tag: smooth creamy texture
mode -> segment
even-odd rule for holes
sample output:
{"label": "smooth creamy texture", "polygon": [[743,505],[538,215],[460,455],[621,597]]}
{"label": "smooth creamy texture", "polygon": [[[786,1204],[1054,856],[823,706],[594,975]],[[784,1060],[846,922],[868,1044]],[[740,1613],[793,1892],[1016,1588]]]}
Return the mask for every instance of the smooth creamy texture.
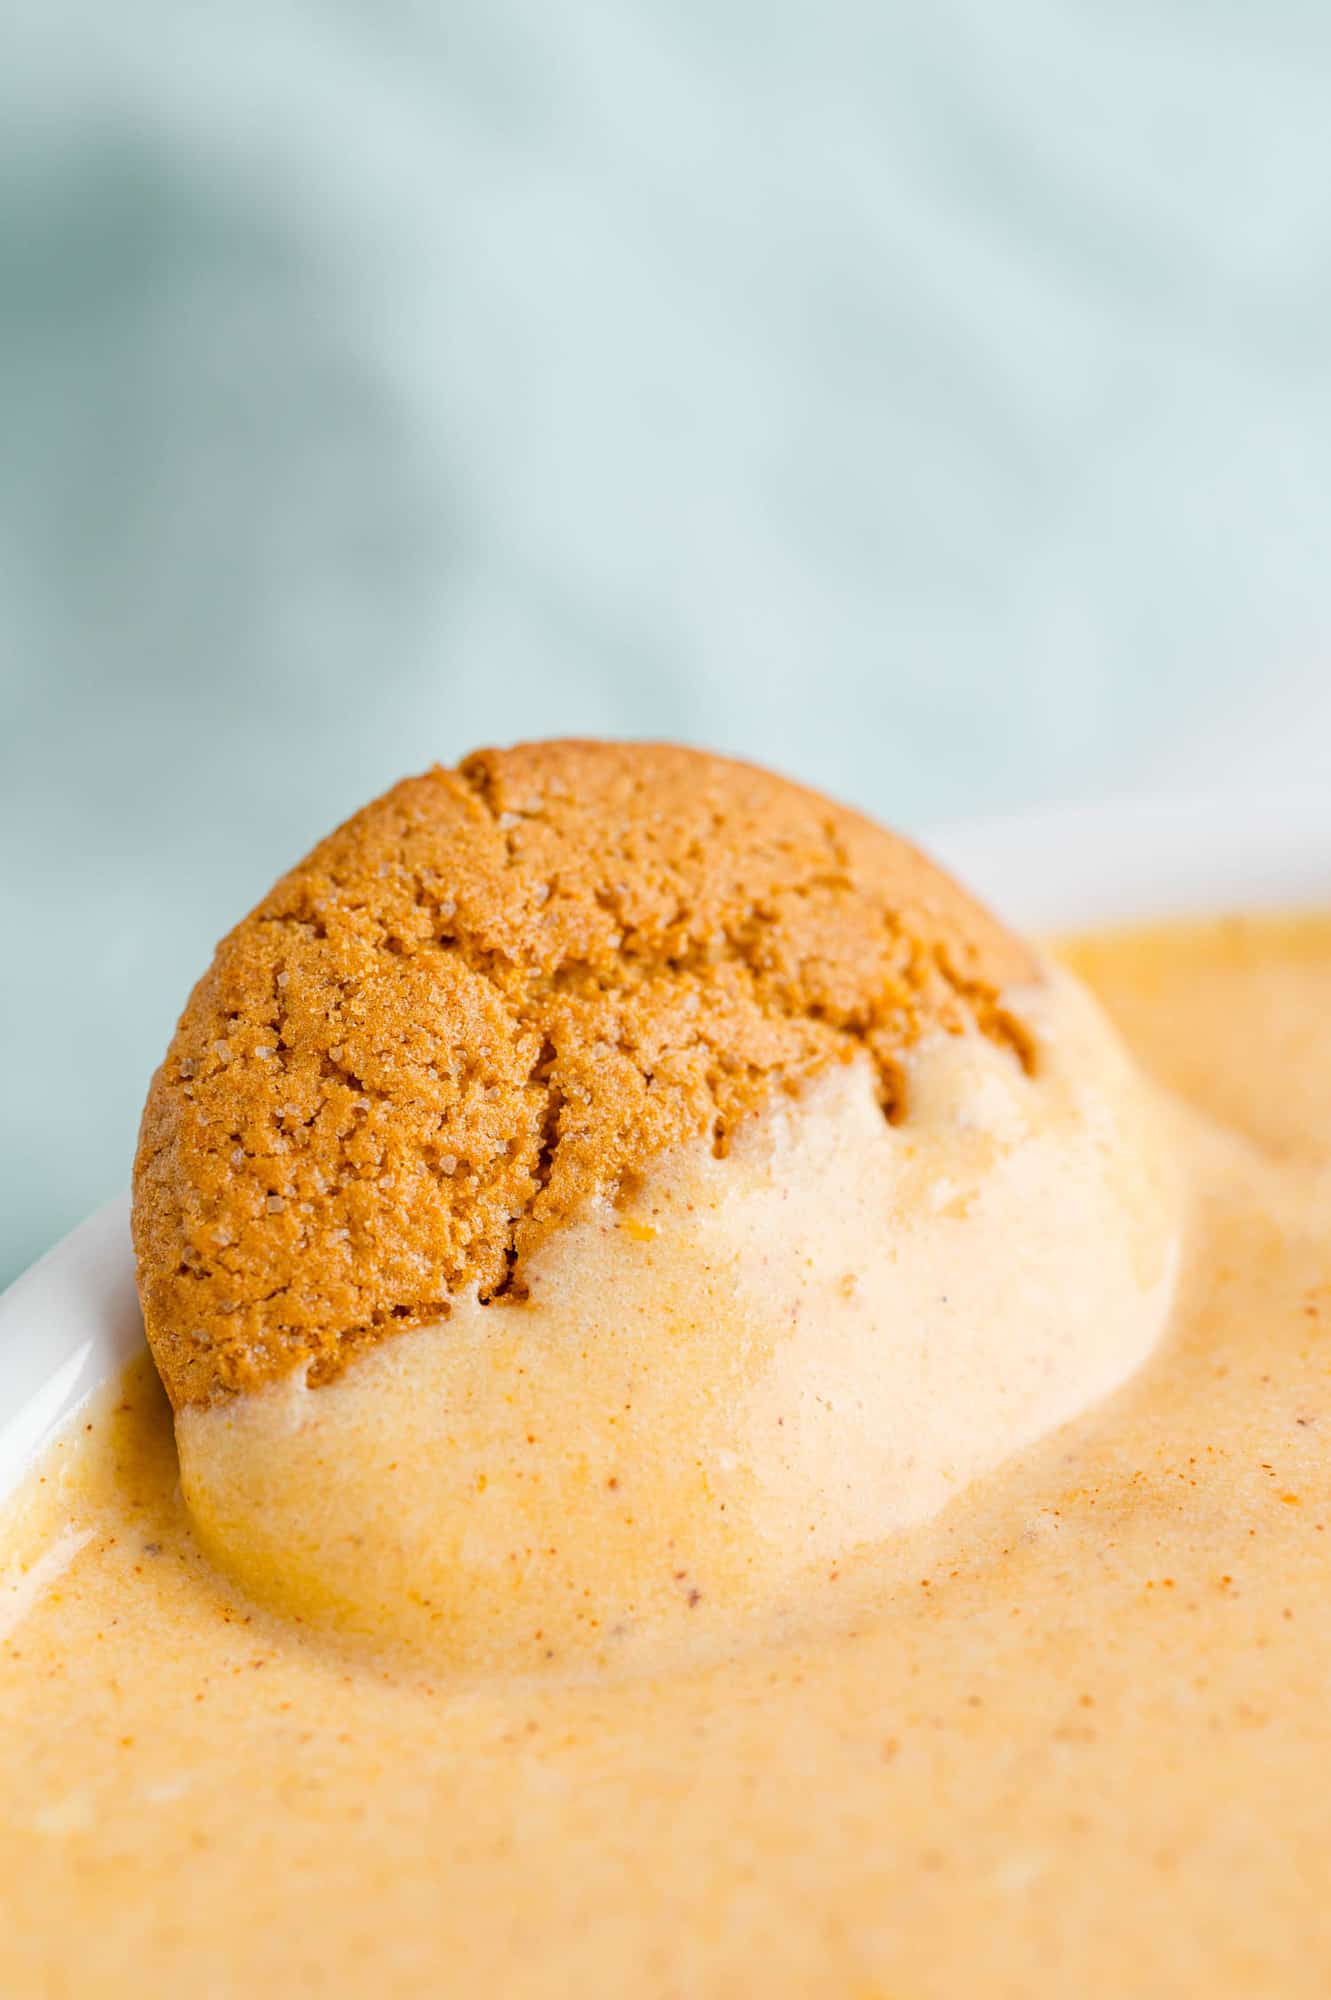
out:
{"label": "smooth creamy texture", "polygon": [[1022,1004],[1039,1048],[1035,1077],[982,1035],[935,1036],[911,1052],[906,1119],[894,1128],[880,1113],[868,1064],[852,1064],[741,1128],[725,1159],[703,1146],[655,1165],[631,1208],[602,1207],[560,1233],[529,1267],[530,1302],[493,1309],[460,1298],[446,1322],[387,1342],[314,1391],[300,1379],[211,1409],[184,1409],[176,1423],[185,1494],[206,1550],[264,1602],[371,1637],[407,1641],[436,1664],[534,1666],[550,1660],[659,1661],[662,1643],[714,1638],[729,1616],[778,1605],[810,1563],[827,1568],[857,1545],[930,1515],[980,1472],[1116,1387],[1155,1344],[1168,1310],[1177,1239],[1177,1194],[1157,1116],[1111,1029],[1080,987],[1063,975]]}
{"label": "smooth creamy texture", "polygon": [[248,1604],[197,1552],[180,1500],[169,1413],[145,1366],[52,1453],[5,1522],[0,1642],[0,1993],[367,1993],[920,1996],[1324,1995],[1331,1984],[1331,1702],[1331,1348],[1331,920],[1102,941],[1080,954],[1155,1073],[1192,1100],[1171,1114],[1191,1206],[1171,1334],[1120,1392],[979,1481],[939,1515],[804,1579],[798,1603],[720,1660],[657,1672],[453,1676],[361,1659]]}

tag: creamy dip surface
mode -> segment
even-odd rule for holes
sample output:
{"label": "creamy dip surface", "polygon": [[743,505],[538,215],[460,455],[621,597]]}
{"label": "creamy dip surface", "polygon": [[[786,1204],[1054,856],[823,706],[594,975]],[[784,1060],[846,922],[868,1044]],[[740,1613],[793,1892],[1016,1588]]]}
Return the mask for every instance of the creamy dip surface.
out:
{"label": "creamy dip surface", "polygon": [[[733,1482],[762,1589],[729,1588],[723,1564],[737,1536],[715,1531],[712,1577],[669,1573],[640,1645],[594,1640],[565,1604],[556,1647],[537,1644],[524,1607],[498,1621],[504,1641],[437,1647],[370,1617],[328,1618],[328,1578],[355,1578],[348,1520],[310,1503],[302,1530],[314,1569],[268,1588],[282,1555],[261,1545],[265,1495],[244,1469],[304,1426],[272,1403],[243,1451],[189,1450],[199,1515],[249,1589],[212,1566],[190,1528],[169,1409],[145,1359],[93,1404],[39,1465],[0,1526],[0,1994],[296,1993],[1017,1995],[1326,1993],[1331,1977],[1331,1076],[1331,917],[1183,926],[1072,942],[1063,954],[1099,994],[1155,1084],[1183,1190],[1182,1254],[1169,1326],[1153,1350],[1109,1263],[1105,1327],[1023,1351],[1023,1410],[1010,1407],[983,1341],[945,1423],[926,1371],[909,1422],[856,1358],[846,1394],[810,1397],[799,1444],[768,1449],[782,1403],[759,1368],[733,1435],[708,1437],[707,1506]],[[1061,1193],[1068,1228],[1040,1216],[1053,1286],[1068,1242],[1093,1265],[1106,1258],[1093,1176]],[[622,1466],[580,1459],[605,1529],[589,1536],[612,1575],[632,1487],[632,1452]],[[860,1509],[883,1434],[897,1464],[913,1436],[925,1484],[899,1495],[868,1542]],[[777,1143],[753,1162],[748,1228],[805,1156]],[[1141,1297],[1157,1300],[1172,1277],[1145,1222],[1130,1232]],[[855,1244],[846,1240],[839,1339],[853,1359],[863,1341]],[[924,1206],[938,1175],[883,1162],[885,1198]],[[470,1565],[497,1602],[492,1553],[482,1535],[427,1583]],[[1005,1122],[1002,1079],[988,1079],[981,1157]],[[525,1505],[516,1443],[501,1458],[508,1507]],[[806,1559],[774,1561],[815,1499]],[[572,1588],[559,1565],[516,1564],[515,1602],[534,1574]],[[623,1217],[649,1257],[662,1214]],[[931,1237],[901,1282],[932,1288]],[[343,1398],[343,1445],[350,1453],[364,1414]],[[671,1539],[658,1494],[643,1511],[648,1533]],[[828,1475],[843,1424],[849,1457],[841,1486]],[[961,1172],[947,1201],[985,1205]],[[301,1492],[325,1474],[300,1446]],[[833,1145],[816,1179],[847,1171]]]}

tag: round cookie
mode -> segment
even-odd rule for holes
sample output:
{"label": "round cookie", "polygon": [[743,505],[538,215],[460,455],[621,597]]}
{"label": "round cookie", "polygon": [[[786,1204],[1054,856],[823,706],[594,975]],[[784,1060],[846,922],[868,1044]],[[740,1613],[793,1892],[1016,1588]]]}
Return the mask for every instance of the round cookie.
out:
{"label": "round cookie", "polygon": [[902,1110],[902,1054],[924,1031],[975,1028],[1029,1060],[1026,1035],[1002,1004],[1005,988],[1040,976],[1029,951],[911,846],[859,815],[760,769],[671,745],[553,741],[483,753],[399,784],[319,844],[223,941],[190,999],[147,1100],[134,1172],[134,1236],[147,1338],[174,1405],[205,1404],[304,1368],[312,1384],[334,1378],[358,1350],[447,1314],[451,1298],[469,1290],[496,1304],[522,1295],[524,1260],[561,1222],[595,1198],[614,1200],[667,1147],[704,1136],[722,1153],[738,1120],[861,1050],[873,1060],[884,1115]]}

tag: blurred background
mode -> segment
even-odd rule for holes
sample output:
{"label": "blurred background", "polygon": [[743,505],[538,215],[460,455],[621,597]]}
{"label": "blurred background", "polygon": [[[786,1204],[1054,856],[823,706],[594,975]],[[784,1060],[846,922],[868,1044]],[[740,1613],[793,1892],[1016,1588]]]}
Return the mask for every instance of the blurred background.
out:
{"label": "blurred background", "polygon": [[928,6],[768,0],[265,0],[204,9],[178,0],[0,0],[0,946],[6,1087],[0,1280],[125,1182],[145,1082],[214,939],[317,835],[399,774],[488,741],[559,732],[672,735],[765,760],[906,825],[1116,790],[1331,782],[1331,8],[1311,0],[941,0]]}

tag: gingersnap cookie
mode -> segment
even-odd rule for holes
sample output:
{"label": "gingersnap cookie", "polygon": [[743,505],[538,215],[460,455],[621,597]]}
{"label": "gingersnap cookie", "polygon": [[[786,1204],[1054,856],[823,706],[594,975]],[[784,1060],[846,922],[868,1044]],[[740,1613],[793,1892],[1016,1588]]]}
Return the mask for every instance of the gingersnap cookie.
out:
{"label": "gingersnap cookie", "polygon": [[150,1091],[135,1174],[135,1238],[148,1339],[174,1405],[183,1492],[202,1548],[253,1596],[312,1623],[463,1670],[660,1659],[664,1646],[730,1643],[862,1544],[931,1513],[987,1467],[1124,1379],[1157,1337],[1172,1284],[1174,1217],[1154,1116],[1112,1032],[1091,1002],[911,847],[858,815],[766,772],[675,746],[567,742],[487,752],[399,785],[324,841],[219,945]]}
{"label": "gingersnap cookie", "polygon": [[971,1028],[1022,1055],[1025,1035],[1001,1001],[1005,988],[1035,976],[1030,952],[907,843],[853,812],[759,769],[671,745],[555,741],[484,752],[401,783],[318,844],[223,941],[190,999],[148,1097],[134,1174],[134,1234],[147,1337],[174,1404],[209,1402],[302,1368],[314,1384],[332,1379],[358,1351],[443,1315],[460,1292],[499,1306],[521,1296],[532,1251],[594,1198],[615,1199],[664,1150],[698,1137],[723,1152],[740,1120],[858,1052],[869,1058],[884,1115],[903,1110],[903,1054],[925,1031]]}

